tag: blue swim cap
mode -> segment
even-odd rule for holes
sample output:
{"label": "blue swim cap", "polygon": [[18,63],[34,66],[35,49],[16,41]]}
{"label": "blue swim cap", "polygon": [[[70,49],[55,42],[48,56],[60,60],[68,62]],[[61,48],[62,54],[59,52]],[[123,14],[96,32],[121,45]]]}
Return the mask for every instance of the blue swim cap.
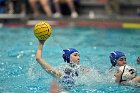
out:
{"label": "blue swim cap", "polygon": [[75,49],[74,48],[70,48],[68,49],[64,49],[63,52],[64,52],[62,56],[65,62],[70,63],[70,55],[75,52],[76,52],[80,53]]}
{"label": "blue swim cap", "polygon": [[109,58],[110,56],[110,61],[112,65],[112,66],[116,66],[117,62],[117,58],[118,59],[123,56],[125,56],[125,54],[123,52],[119,51],[113,51],[115,52],[111,52]]}

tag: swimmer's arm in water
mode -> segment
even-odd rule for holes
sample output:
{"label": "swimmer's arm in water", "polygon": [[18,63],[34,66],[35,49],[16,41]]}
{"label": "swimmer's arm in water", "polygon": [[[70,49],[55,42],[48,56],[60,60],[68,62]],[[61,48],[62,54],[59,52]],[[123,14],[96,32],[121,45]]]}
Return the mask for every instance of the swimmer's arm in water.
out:
{"label": "swimmer's arm in water", "polygon": [[60,72],[59,72],[53,69],[55,68],[53,67],[47,62],[42,58],[42,54],[43,46],[45,41],[39,41],[39,43],[36,53],[36,59],[37,61],[42,67],[44,69],[50,74],[55,77],[58,78],[64,73]]}
{"label": "swimmer's arm in water", "polygon": [[116,83],[120,83],[122,72],[118,70],[114,75],[115,77],[115,81]]}
{"label": "swimmer's arm in water", "polygon": [[86,74],[90,72],[90,69],[86,67],[82,67],[81,70],[83,74]]}

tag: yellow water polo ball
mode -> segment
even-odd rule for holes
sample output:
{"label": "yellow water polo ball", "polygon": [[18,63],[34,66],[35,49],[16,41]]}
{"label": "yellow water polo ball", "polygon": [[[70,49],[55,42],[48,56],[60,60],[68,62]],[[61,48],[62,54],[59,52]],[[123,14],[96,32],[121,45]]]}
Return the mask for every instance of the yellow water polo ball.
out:
{"label": "yellow water polo ball", "polygon": [[50,37],[52,33],[52,29],[50,25],[46,22],[40,22],[36,24],[35,23],[34,30],[34,35],[40,40],[46,40]]}

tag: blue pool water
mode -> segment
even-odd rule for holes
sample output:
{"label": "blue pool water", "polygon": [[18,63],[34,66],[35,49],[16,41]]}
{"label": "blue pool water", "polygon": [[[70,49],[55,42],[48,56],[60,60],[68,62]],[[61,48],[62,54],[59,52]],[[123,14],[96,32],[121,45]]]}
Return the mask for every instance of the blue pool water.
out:
{"label": "blue pool water", "polygon": [[[137,56],[140,56],[140,29],[131,29],[113,28],[109,28],[101,27],[103,28],[91,27],[77,27],[53,27],[53,34],[45,43],[43,54],[43,56],[48,62],[54,66],[60,65],[64,63],[62,57],[62,49],[72,47],[76,48],[80,53],[81,61],[81,65],[84,65],[92,69],[94,71],[88,76],[84,76],[81,81],[82,84],[74,88],[69,90],[72,93],[139,93],[140,89],[139,87],[125,86],[120,86],[114,83],[110,74],[106,74],[111,65],[109,59],[109,53],[114,50],[120,50],[126,53],[127,59],[127,63],[134,66],[138,69],[138,74],[140,75],[139,71],[140,69],[140,65],[136,65],[136,60]],[[33,33],[33,28],[29,27],[22,27],[16,28],[4,27],[0,29],[0,93],[49,93],[50,89],[50,85],[53,79],[50,75],[45,72],[35,60],[35,53],[37,48],[38,42]]]}

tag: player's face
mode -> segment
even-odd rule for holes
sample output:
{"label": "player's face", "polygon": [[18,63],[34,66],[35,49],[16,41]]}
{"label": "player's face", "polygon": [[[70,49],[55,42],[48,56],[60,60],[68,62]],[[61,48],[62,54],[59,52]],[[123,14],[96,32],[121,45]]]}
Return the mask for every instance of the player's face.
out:
{"label": "player's face", "polygon": [[75,63],[78,64],[79,64],[80,60],[80,57],[78,52],[75,52],[71,54],[70,57],[70,61]]}
{"label": "player's face", "polygon": [[120,66],[122,66],[126,64],[126,57],[120,57],[117,61],[117,65]]}

